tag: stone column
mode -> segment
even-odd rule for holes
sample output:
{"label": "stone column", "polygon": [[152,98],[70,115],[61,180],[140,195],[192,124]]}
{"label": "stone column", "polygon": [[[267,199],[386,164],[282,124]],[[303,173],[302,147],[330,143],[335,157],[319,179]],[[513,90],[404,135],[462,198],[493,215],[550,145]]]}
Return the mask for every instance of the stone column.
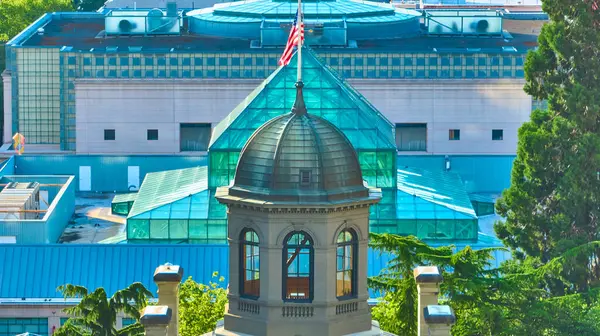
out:
{"label": "stone column", "polygon": [[164,306],[147,306],[144,310],[140,319],[140,323],[144,326],[146,336],[167,336],[170,329],[169,325],[172,320],[172,311],[170,307]]}
{"label": "stone column", "polygon": [[168,336],[178,336],[178,319],[179,287],[183,274],[183,269],[182,267],[169,264],[165,264],[157,268],[154,274],[154,281],[158,287],[158,304],[161,305],[168,306],[171,310],[172,317],[169,324]]}
{"label": "stone column", "polygon": [[453,311],[450,306],[444,305],[428,305],[424,310],[424,318],[428,326],[428,336],[451,336],[451,326],[455,323],[456,319]]}
{"label": "stone column", "polygon": [[419,316],[418,327],[418,336],[428,336],[428,327],[424,317],[424,310],[426,306],[438,304],[439,285],[443,280],[443,278],[436,266],[424,267],[426,266],[419,266],[414,271],[414,276],[417,284],[418,292],[418,312]]}
{"label": "stone column", "polygon": [[12,78],[10,70],[5,70],[2,74],[3,83],[4,101],[0,102],[4,107],[4,125],[3,143],[12,143],[13,130],[12,127]]}

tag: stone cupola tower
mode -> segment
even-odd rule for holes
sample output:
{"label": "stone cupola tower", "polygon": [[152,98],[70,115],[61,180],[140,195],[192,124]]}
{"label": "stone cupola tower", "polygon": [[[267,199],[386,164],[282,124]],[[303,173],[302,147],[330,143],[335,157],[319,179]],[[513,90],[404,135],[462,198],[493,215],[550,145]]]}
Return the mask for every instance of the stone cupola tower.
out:
{"label": "stone cupola tower", "polygon": [[233,185],[217,189],[216,199],[228,206],[228,235],[230,250],[230,267],[229,304],[224,320],[224,327],[217,329],[215,335],[272,335],[280,336],[379,335],[380,331],[372,326],[370,311],[367,302],[367,248],[369,228],[369,207],[381,199],[381,190],[369,188],[363,180],[357,154],[346,136],[330,122],[309,113],[305,107],[302,90],[302,82],[298,82],[296,101],[292,112],[270,120],[253,134],[241,152]]}

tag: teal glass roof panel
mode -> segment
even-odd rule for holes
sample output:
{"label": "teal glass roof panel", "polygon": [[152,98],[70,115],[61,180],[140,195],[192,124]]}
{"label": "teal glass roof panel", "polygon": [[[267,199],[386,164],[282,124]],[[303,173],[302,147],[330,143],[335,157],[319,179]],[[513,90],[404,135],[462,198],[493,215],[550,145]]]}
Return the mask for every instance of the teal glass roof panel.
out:
{"label": "teal glass roof panel", "polygon": [[473,201],[483,203],[490,203],[495,204],[495,200],[491,196],[483,194],[473,193],[468,195],[471,201]]}
{"label": "teal glass roof panel", "polygon": [[[303,76],[306,107],[310,113],[330,121],[337,127],[343,131],[357,150],[375,149],[380,150],[396,150],[394,126],[374,107],[367,100],[320,61],[310,49],[305,47],[303,54]],[[274,117],[289,112],[292,108],[295,97],[295,86],[297,69],[296,64],[296,54],[288,66],[278,68],[225,118],[216,126],[211,139],[210,150],[240,151],[254,131],[263,124]]]}
{"label": "teal glass roof panel", "polygon": [[345,22],[352,23],[372,23],[389,22],[393,22],[405,20],[411,20],[416,16],[420,16],[419,12],[412,13],[405,10],[398,9],[395,11],[395,15],[376,16],[358,17],[348,17]]}
{"label": "teal glass roof panel", "polygon": [[[340,0],[336,1],[316,2],[306,2],[302,4],[302,11],[306,19],[316,18],[339,17],[349,17],[369,15],[389,15],[393,17],[396,12],[395,8],[389,4],[370,2],[362,2],[350,0]],[[268,0],[262,0],[260,1],[247,1],[233,2],[215,5],[213,11],[215,15],[232,16],[246,16],[266,18],[293,18],[297,10],[297,3],[293,2],[276,2]],[[416,16],[420,16],[419,12],[403,11],[401,16],[397,16],[395,20],[411,19]],[[193,16],[205,14],[209,11],[198,10],[188,13],[189,16]]]}
{"label": "teal glass roof panel", "polygon": [[235,17],[222,15],[208,14],[203,14],[205,15],[201,15],[202,19],[206,21],[216,22],[239,23],[258,23],[262,22],[262,19],[258,18],[250,17],[245,17],[241,16]]}
{"label": "teal glass roof panel", "polygon": [[208,185],[208,179],[207,166],[166,171],[147,174],[138,192],[138,196],[129,214],[128,218],[132,218],[145,212],[156,209],[207,189]]}
{"label": "teal glass roof panel", "polygon": [[[472,219],[477,217],[463,183],[460,177],[457,173],[445,171],[430,171],[418,168],[408,167],[398,169],[397,177],[397,187],[398,191],[397,200],[397,209],[406,210],[410,208],[410,200],[406,200],[406,195],[418,199],[437,205],[433,210],[436,218],[447,219],[451,218],[460,219]],[[415,202],[415,211],[422,216],[417,208]]]}
{"label": "teal glass roof panel", "polygon": [[137,197],[137,193],[128,193],[124,194],[119,194],[115,195],[112,201],[112,203],[123,203],[133,201],[135,201]]}

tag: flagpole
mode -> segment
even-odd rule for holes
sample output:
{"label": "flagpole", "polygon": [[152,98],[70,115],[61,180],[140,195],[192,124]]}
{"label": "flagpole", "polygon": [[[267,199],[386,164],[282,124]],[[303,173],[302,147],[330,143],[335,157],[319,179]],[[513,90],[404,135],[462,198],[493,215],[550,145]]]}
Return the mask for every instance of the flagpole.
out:
{"label": "flagpole", "polygon": [[[302,45],[303,41],[302,36],[304,33],[302,30],[302,34],[299,34],[298,39],[299,39],[298,43],[298,47],[297,54],[298,52],[297,62],[298,60],[297,69],[297,82],[301,82],[302,80]],[[303,18],[301,4],[301,0],[298,0],[298,26],[301,27],[303,26]]]}

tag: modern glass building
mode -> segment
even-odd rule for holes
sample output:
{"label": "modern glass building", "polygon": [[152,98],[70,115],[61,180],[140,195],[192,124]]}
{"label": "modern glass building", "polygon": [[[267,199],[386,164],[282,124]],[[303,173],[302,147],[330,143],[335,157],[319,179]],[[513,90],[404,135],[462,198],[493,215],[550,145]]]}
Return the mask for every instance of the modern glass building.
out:
{"label": "modern glass building", "polygon": [[[383,197],[379,204],[371,206],[370,227],[371,232],[413,235],[426,240],[457,241],[476,241],[478,237],[478,224],[476,215],[466,190],[459,175],[452,172],[434,171],[405,167],[397,170],[394,137],[394,126],[365,99],[326,65],[308,48],[304,48],[302,63],[305,104],[310,113],[329,121],[344,133],[357,152],[363,178],[368,184],[381,188]],[[209,151],[209,166],[147,174],[127,219],[127,242],[167,242],[226,243],[227,228],[225,207],[214,200],[216,187],[228,186],[233,180],[241,151],[253,133],[268,121],[278,116],[289,113],[295,101],[296,89],[297,60],[295,55],[288,66],[278,68],[260,85],[226,118],[215,129]]]}
{"label": "modern glass building", "polygon": [[[204,79],[264,79],[275,70],[295,9],[291,1],[262,0],[215,5],[211,8],[186,12],[172,8],[165,10],[117,10],[106,13],[48,13],[6,44],[7,66],[5,81],[10,88],[8,109],[5,113],[5,138],[17,131],[26,134],[28,144],[60,145],[61,150],[76,151],[76,130],[77,110],[75,82],[82,79],[181,79],[185,80]],[[325,63],[346,79],[518,79],[523,78],[523,66],[525,53],[536,46],[536,34],[512,34],[505,28],[522,20],[538,19],[535,15],[524,16],[499,10],[435,10],[417,11],[396,8],[388,4],[347,0],[306,1],[305,6],[308,43]]]}

